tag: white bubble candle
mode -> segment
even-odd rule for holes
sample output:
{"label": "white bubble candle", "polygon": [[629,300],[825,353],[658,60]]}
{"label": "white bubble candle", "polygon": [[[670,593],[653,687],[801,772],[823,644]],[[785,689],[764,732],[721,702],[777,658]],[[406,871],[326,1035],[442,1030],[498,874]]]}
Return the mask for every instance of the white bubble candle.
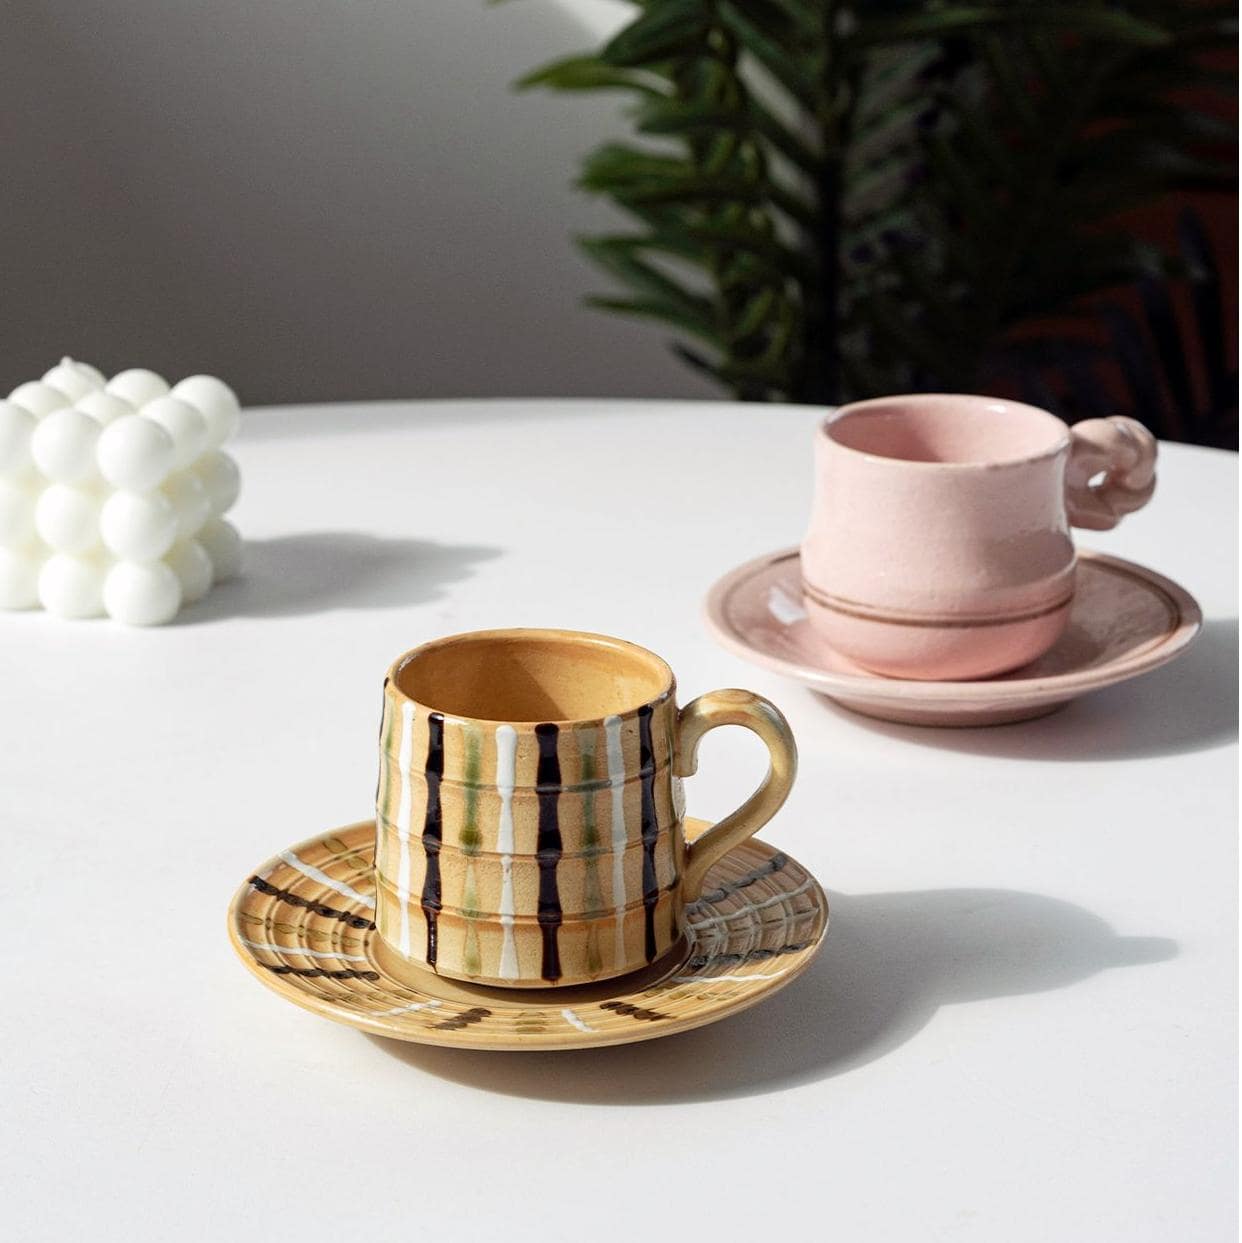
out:
{"label": "white bubble candle", "polygon": [[214,376],[194,375],[172,387],[152,370],[132,369],[108,379],[90,365],[65,358],[39,380],[20,385],[0,405],[0,609],[42,608],[65,619],[106,616],[129,625],[160,625],[240,570],[241,538],[224,516],[237,499],[241,481],[237,464],[222,448],[238,427],[240,409],[234,391]]}

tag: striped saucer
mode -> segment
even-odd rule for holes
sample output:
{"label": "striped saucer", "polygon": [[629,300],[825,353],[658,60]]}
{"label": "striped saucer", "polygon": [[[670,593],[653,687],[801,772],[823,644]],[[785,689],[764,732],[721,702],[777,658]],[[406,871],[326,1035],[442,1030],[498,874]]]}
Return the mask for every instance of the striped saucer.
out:
{"label": "striped saucer", "polygon": [[[280,854],[251,876],[234,896],[228,915],[229,936],[244,964],[270,989],[306,1009],[377,1035],[418,1043],[491,1050],[572,1049],[629,1043],[688,1030],[744,1010],[785,986],[807,967],[827,934],[829,906],[819,883],[791,857],[753,838],[726,856],[709,873],[703,895],[689,910],[687,939],[643,972],[592,985],[536,990],[512,990],[466,985],[422,971],[412,985],[387,975],[376,952],[373,868],[375,824],[365,822],[317,836]],[[692,839],[707,827],[704,821],[686,820],[686,835]]]}

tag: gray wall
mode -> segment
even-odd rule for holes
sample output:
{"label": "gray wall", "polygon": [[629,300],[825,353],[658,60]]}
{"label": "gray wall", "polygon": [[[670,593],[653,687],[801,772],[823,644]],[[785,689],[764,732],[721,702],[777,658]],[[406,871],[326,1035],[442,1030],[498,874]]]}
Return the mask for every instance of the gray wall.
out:
{"label": "gray wall", "polygon": [[712,391],[668,357],[664,332],[584,310],[577,299],[605,283],[574,255],[570,233],[612,224],[604,208],[571,191],[577,157],[602,137],[620,132],[619,99],[512,94],[509,83],[546,58],[592,46],[633,9],[609,0],[515,0],[497,7],[468,0],[0,0],[0,298],[0,391],[38,375],[65,351],[110,371],[141,364],[175,376],[206,370],[229,379],[248,403],[426,395],[709,395]]}

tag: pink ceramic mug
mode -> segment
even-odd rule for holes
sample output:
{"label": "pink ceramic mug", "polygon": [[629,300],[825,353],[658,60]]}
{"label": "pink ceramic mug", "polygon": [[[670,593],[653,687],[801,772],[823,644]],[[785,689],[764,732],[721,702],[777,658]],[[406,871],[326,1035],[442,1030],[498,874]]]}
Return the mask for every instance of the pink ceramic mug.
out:
{"label": "pink ceramic mug", "polygon": [[1019,403],[977,396],[931,394],[883,398],[846,405],[824,420],[816,436],[816,498],[800,564],[810,625],[831,648],[870,671],[902,678],[955,680],[987,677],[1020,667],[1052,647],[1067,623],[1074,589],[1075,555],[1069,525],[1106,530],[1150,500],[1155,484],[1156,441],[1141,424],[1124,417],[1089,420],[1071,428],[1047,411]]}

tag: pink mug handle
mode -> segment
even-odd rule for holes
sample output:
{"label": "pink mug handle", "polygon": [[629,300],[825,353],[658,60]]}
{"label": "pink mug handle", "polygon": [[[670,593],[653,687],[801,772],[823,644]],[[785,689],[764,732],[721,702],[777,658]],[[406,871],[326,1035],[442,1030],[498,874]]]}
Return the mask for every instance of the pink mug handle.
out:
{"label": "pink mug handle", "polygon": [[[1124,516],[1141,508],[1151,499],[1156,481],[1157,441],[1142,424],[1128,417],[1114,416],[1079,422],[1071,427],[1071,445],[1065,480],[1067,515],[1074,526],[1094,530],[1112,530]],[[1099,482],[1091,483],[1098,476],[1102,476]]]}

